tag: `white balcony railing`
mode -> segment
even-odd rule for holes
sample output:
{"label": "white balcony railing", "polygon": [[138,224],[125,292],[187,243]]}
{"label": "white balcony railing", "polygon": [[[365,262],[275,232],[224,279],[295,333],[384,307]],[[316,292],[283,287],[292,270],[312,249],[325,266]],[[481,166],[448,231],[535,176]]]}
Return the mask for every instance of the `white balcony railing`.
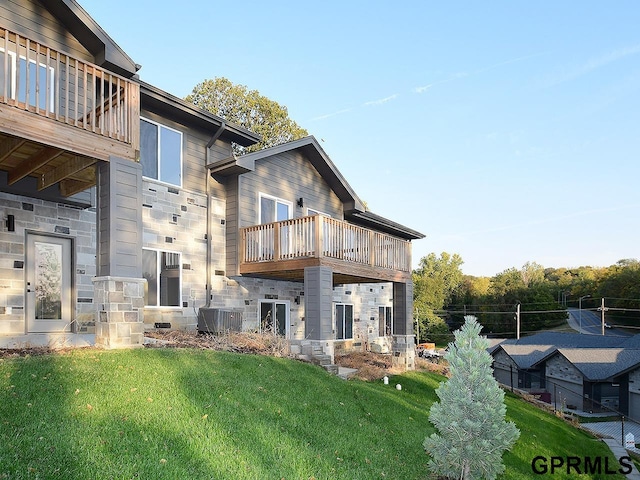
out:
{"label": "white balcony railing", "polygon": [[250,263],[324,257],[364,265],[405,272],[411,272],[410,242],[402,239],[320,215],[316,215],[249,227],[241,228],[242,246],[242,263]]}

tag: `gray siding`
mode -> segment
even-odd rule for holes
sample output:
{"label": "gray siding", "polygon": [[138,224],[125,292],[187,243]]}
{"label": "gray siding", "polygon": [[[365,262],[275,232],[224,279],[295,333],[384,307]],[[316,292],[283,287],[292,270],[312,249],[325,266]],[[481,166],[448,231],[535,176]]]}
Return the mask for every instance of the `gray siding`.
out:
{"label": "gray siding", "polygon": [[142,177],[140,164],[114,157],[108,162],[99,164],[98,215],[98,276],[117,276],[137,278],[142,278],[142,262],[141,258],[142,240]]}
{"label": "gray siding", "polygon": [[[308,207],[322,212],[340,220],[344,219],[342,203],[318,172],[302,154],[296,151],[291,151],[256,161],[255,170],[227,180],[227,244],[227,270],[231,275],[238,272],[239,253],[238,248],[241,240],[238,233],[239,228],[259,224],[259,195],[262,193],[291,202],[293,218],[306,216]],[[299,198],[303,198],[304,208],[298,207],[296,203]]]}
{"label": "gray siding", "polygon": [[226,185],[226,192],[227,192],[225,213],[226,215],[226,237],[225,241],[226,253],[226,265],[227,275],[231,276],[239,274],[239,244],[240,240],[238,226],[238,189],[239,177],[236,176],[227,178]]}
{"label": "gray siding", "polygon": [[[343,206],[339,199],[320,175],[302,154],[296,151],[290,151],[279,155],[257,161],[255,171],[241,175],[239,196],[240,200],[240,217],[239,226],[244,227],[259,224],[258,212],[259,198],[259,193],[263,193],[289,201],[293,204],[293,218],[305,216],[308,207],[330,215],[334,218],[343,219]],[[297,207],[296,202],[300,198],[304,199],[304,208]]]}
{"label": "gray siding", "polygon": [[305,338],[313,340],[329,340],[334,339],[333,326],[333,308],[332,297],[333,291],[332,270],[327,267],[307,267],[304,271],[305,315]]}
{"label": "gray siding", "polygon": [[0,5],[0,23],[21,35],[83,60],[96,63],[94,58],[67,30],[40,2],[25,0],[4,0]]}
{"label": "gray siding", "polygon": [[413,335],[413,285],[410,281],[409,283],[393,283],[393,315],[394,319],[393,323],[394,335]]}

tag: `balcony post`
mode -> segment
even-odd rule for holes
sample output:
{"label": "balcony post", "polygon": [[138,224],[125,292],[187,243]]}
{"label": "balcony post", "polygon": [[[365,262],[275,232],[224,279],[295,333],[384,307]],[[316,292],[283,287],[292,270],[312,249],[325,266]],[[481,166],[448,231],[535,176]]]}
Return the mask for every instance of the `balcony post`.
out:
{"label": "balcony post", "polygon": [[281,223],[277,222],[272,225],[274,225],[274,230],[273,243],[274,241],[273,250],[273,260],[276,261],[280,260],[281,255],[280,248],[280,241]]}
{"label": "balcony post", "polygon": [[374,230],[370,230],[369,233],[369,265],[371,266],[375,266],[376,264],[376,259],[375,238],[376,238]]}
{"label": "balcony post", "polygon": [[324,224],[322,215],[317,215],[312,218],[315,223],[315,247],[314,258],[320,258],[324,249],[323,240],[324,236],[323,231]]}

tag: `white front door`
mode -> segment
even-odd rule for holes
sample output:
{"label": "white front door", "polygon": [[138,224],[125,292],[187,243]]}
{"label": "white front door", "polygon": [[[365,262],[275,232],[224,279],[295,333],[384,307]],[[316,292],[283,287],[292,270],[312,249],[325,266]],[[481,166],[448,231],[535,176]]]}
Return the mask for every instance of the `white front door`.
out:
{"label": "white front door", "polygon": [[71,331],[72,319],[72,248],[71,239],[67,238],[35,234],[27,234],[26,269],[26,311],[27,331],[31,333],[44,333],[67,332]]}

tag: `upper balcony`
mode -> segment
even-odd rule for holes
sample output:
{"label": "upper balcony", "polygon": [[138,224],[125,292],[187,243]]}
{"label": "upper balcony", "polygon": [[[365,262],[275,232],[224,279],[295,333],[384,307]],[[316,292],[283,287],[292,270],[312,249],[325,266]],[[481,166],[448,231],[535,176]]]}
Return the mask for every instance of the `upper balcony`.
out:
{"label": "upper balcony", "polygon": [[308,266],[327,266],[333,269],[335,284],[386,282],[407,282],[411,277],[411,243],[406,240],[321,215],[315,215],[277,222],[241,228],[240,274],[294,281],[302,281],[304,277],[304,268]]}
{"label": "upper balcony", "polygon": [[57,183],[63,196],[72,195],[95,184],[95,163],[100,160],[107,161],[111,155],[133,160],[139,156],[139,121],[140,109],[138,84],[101,68],[0,27],[0,170],[7,171],[7,185],[12,185],[27,176],[36,177],[39,191]]}

